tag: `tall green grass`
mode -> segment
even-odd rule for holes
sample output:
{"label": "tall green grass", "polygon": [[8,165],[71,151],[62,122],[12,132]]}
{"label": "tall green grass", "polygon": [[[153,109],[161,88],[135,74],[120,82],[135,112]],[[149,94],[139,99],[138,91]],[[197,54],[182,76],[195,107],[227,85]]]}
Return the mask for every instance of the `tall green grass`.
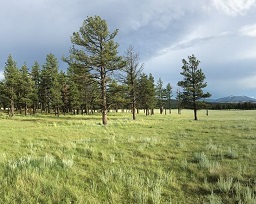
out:
{"label": "tall green grass", "polygon": [[157,113],[152,116],[145,116],[141,113],[136,121],[131,121],[131,113],[109,113],[109,125],[103,127],[100,123],[100,115],[86,116],[61,116],[57,118],[50,115],[27,116],[27,117],[17,115],[10,119],[5,114],[0,115],[0,144],[0,203],[256,203],[256,126],[256,111],[210,111],[209,116],[205,116],[205,111],[199,111],[199,121],[194,121],[192,111],[183,110],[181,116],[174,110],[171,115],[161,115]]}

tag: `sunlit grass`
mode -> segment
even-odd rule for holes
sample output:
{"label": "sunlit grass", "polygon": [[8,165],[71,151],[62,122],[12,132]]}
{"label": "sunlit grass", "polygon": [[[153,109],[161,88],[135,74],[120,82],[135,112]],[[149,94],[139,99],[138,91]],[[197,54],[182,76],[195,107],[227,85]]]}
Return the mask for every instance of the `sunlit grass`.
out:
{"label": "sunlit grass", "polygon": [[204,110],[198,112],[199,121],[193,121],[193,111],[183,110],[180,116],[174,109],[171,115],[161,115],[155,111],[155,115],[146,117],[141,110],[136,121],[132,121],[130,113],[109,113],[108,126],[101,125],[100,114],[85,116],[74,116],[68,115],[57,118],[52,115],[24,116],[15,115],[12,119],[3,114],[0,115],[0,124],[1,128],[0,137],[0,173],[1,177],[0,192],[0,203],[214,203],[255,202],[256,180],[256,157],[255,153],[256,143],[255,111],[210,111],[207,117]]}

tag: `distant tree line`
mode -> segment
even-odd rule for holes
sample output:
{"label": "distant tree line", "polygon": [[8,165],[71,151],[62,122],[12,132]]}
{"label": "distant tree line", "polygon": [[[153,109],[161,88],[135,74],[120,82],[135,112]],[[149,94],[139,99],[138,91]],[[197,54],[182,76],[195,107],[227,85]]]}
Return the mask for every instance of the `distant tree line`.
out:
{"label": "distant tree line", "polygon": [[209,104],[209,107],[214,110],[234,110],[232,109],[237,110],[256,110],[256,103],[248,102],[240,102],[238,103],[213,103]]}
{"label": "distant tree line", "polygon": [[[28,109],[30,114],[43,113],[48,114],[53,113],[57,116],[61,114],[71,113],[76,114],[92,114],[96,111],[101,111],[101,89],[99,83],[93,80],[90,72],[72,64],[71,63],[66,73],[59,69],[57,58],[52,53],[46,56],[46,61],[41,67],[36,61],[30,70],[25,63],[20,69],[10,54],[5,64],[4,78],[0,83],[0,105],[2,109],[7,111],[11,117],[14,113],[27,114]],[[142,69],[136,74],[126,72],[129,67],[125,69],[119,70],[120,74],[117,78],[113,75],[108,77],[108,83],[106,87],[107,101],[107,110],[112,109],[118,111],[118,109],[129,109],[134,112],[140,109],[145,110],[145,114],[153,114],[152,110],[158,108],[162,110],[171,108],[172,86],[168,83],[165,88],[161,79],[156,82],[152,74],[142,73]],[[132,46],[128,51],[135,54]]]}

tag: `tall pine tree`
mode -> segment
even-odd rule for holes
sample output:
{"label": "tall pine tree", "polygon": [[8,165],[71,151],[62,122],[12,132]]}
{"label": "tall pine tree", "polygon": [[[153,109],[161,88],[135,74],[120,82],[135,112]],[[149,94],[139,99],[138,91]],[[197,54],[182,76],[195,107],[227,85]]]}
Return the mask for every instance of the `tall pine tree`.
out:
{"label": "tall pine tree", "polygon": [[11,55],[9,55],[6,63],[5,64],[4,76],[5,78],[6,95],[9,101],[9,115],[12,116],[14,115],[15,105],[15,101],[17,97],[17,93],[18,81],[19,72],[16,65],[16,62],[13,60]]}
{"label": "tall pine tree", "polygon": [[123,79],[122,79],[125,85],[126,84],[128,88],[128,94],[129,98],[128,99],[131,106],[133,116],[133,120],[137,119],[136,118],[136,109],[138,105],[137,103],[139,95],[139,86],[138,84],[139,78],[143,69],[143,64],[140,64],[139,59],[139,54],[134,51],[134,47],[132,46],[131,46],[127,49],[126,54],[124,57],[126,64],[126,65],[123,70],[124,74]]}
{"label": "tall pine tree", "polygon": [[192,107],[194,111],[194,119],[197,120],[197,111],[199,107],[198,105],[200,101],[199,100],[203,98],[207,98],[211,96],[211,94],[207,92],[208,93],[204,93],[203,90],[207,85],[207,83],[203,81],[205,80],[205,76],[201,68],[199,68],[200,61],[196,59],[196,58],[193,54],[192,56],[188,56],[188,61],[184,59],[182,61],[183,65],[182,67],[182,71],[180,74],[183,76],[183,80],[178,82],[178,86],[182,87],[183,88],[183,92],[181,96],[182,98],[183,103],[187,105]]}
{"label": "tall pine tree", "polygon": [[[75,45],[70,51],[70,58],[74,60],[77,66],[89,68],[92,78],[99,84],[101,92],[102,122],[105,126],[107,123],[107,112],[108,108],[107,103],[107,85],[111,76],[113,76],[113,72],[118,69],[123,68],[124,64],[121,57],[117,56],[118,52],[117,49],[119,45],[113,41],[116,36],[119,30],[116,30],[112,33],[109,32],[107,22],[98,16],[93,17],[88,17],[84,22],[82,26],[78,32],[74,32],[71,38],[71,42]],[[73,60],[65,60],[71,62]]]}

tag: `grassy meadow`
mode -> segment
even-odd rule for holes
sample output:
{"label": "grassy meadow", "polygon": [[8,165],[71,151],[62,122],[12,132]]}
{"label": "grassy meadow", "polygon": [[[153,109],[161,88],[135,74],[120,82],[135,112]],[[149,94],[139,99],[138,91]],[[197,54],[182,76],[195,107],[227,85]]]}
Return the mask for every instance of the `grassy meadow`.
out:
{"label": "grassy meadow", "polygon": [[163,203],[256,203],[256,111],[209,111],[208,117],[203,110],[198,113],[199,121],[193,121],[193,110],[182,110],[182,114],[178,115],[176,110],[172,110],[172,114],[162,115],[156,113],[152,116],[145,116],[141,112],[137,117],[137,121],[132,121],[131,113],[109,113],[107,126],[100,125],[101,115],[77,116],[61,116],[57,118],[51,115],[25,116],[16,115],[12,118],[8,118],[4,113],[0,113],[0,183],[0,203],[96,203],[125,203],[150,203],[154,204]]}

